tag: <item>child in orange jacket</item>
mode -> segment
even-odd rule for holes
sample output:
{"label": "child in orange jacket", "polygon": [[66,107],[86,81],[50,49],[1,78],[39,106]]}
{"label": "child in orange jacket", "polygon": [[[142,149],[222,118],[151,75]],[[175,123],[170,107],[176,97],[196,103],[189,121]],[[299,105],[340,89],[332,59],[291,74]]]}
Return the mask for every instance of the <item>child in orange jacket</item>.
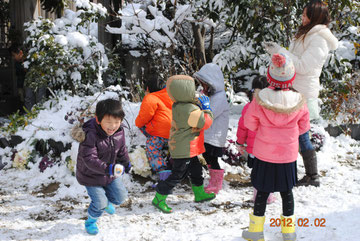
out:
{"label": "child in orange jacket", "polygon": [[151,166],[152,170],[159,173],[160,180],[164,180],[171,174],[171,170],[169,170],[165,156],[166,156],[164,149],[167,149],[168,141],[170,132],[172,117],[172,106],[173,102],[167,94],[166,88],[161,88],[158,79],[153,79],[145,83],[145,88],[147,92],[142,102],[139,113],[135,121],[137,128],[138,126],[147,139],[146,144],[146,154]]}

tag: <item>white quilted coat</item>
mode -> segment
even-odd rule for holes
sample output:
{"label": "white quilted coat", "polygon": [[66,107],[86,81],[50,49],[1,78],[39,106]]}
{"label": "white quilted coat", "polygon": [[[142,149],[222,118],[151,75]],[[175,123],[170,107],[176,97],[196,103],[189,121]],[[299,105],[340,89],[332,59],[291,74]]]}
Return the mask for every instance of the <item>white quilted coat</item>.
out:
{"label": "white quilted coat", "polygon": [[229,105],[226,97],[224,79],[223,74],[219,66],[215,64],[210,63],[203,66],[199,71],[194,74],[194,77],[197,78],[206,83],[214,90],[213,95],[209,96],[210,100],[210,106],[214,117],[212,125],[209,129],[205,130],[204,137],[204,142],[212,145],[218,147],[224,147],[225,145],[228,130],[229,120]]}
{"label": "white quilted coat", "polygon": [[282,48],[277,52],[286,54],[291,57],[294,63],[296,71],[296,77],[293,84],[294,89],[295,89],[301,93],[306,97],[310,113],[310,118],[315,119],[318,117],[319,113],[317,101],[320,89],[320,83],[319,78],[324,64],[327,58],[329,51],[337,49],[338,45],[338,39],[334,36],[326,25],[315,25],[306,35],[304,41],[302,38],[292,41],[288,50]]}

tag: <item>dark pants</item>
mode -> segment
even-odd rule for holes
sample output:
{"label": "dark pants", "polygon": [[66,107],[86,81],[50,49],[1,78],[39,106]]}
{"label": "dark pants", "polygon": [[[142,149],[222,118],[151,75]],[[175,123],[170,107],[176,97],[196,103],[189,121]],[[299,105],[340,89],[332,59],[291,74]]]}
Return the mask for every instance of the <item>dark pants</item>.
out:
{"label": "dark pants", "polygon": [[218,157],[220,157],[223,155],[223,151],[222,148],[214,146],[210,144],[206,143],[204,143],[204,144],[206,151],[202,154],[208,165],[210,165],[210,168],[213,169],[217,169],[217,170],[221,169],[218,161]]}
{"label": "dark pants", "polygon": [[217,170],[221,169],[218,161],[218,157],[216,156],[212,156],[212,155],[205,152],[204,154],[203,152],[203,156],[206,161],[207,164],[211,166],[209,167],[212,169],[217,169]]}
{"label": "dark pants", "polygon": [[27,110],[30,111],[33,106],[34,105],[38,103],[45,97],[46,93],[46,88],[44,87],[38,87],[36,91],[34,91],[34,89],[29,87],[25,87],[24,100],[25,103],[24,103]]}
{"label": "dark pants", "polygon": [[156,188],[157,192],[163,195],[167,195],[172,193],[172,189],[185,178],[189,175],[192,185],[199,186],[203,185],[202,168],[201,164],[197,157],[190,158],[178,159],[173,159],[172,174],[165,180],[160,180]]}
{"label": "dark pants", "polygon": [[[280,192],[282,200],[283,216],[292,216],[294,213],[294,200],[292,190],[290,190],[286,192]],[[254,209],[254,213],[252,213],[256,216],[264,216],[266,208],[268,198],[270,193],[258,191],[255,200]]]}

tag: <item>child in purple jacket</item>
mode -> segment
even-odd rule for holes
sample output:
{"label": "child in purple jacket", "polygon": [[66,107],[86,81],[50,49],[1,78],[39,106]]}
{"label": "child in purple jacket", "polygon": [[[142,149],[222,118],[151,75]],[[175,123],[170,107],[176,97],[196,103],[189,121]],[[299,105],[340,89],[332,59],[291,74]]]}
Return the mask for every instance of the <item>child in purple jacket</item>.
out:
{"label": "child in purple jacket", "polygon": [[85,222],[85,228],[88,233],[93,235],[97,234],[99,230],[96,224],[97,219],[101,216],[104,210],[110,214],[115,214],[115,209],[113,204],[120,205],[127,197],[127,191],[120,178],[116,178],[122,175],[124,171],[128,173],[131,167],[129,160],[128,152],[125,143],[125,133],[121,124],[125,115],[120,101],[112,99],[107,99],[99,102],[96,107],[96,117],[83,124],[83,129],[86,134],[85,140],[80,144],[78,154],[76,172],[76,177],[79,183],[85,186],[91,201],[88,211],[88,218]]}

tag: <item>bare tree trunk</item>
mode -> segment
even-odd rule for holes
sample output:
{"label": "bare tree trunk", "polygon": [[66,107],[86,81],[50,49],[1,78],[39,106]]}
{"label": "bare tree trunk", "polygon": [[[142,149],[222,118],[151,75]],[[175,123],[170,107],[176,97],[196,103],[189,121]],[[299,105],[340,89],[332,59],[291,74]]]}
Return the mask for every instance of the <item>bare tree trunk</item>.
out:
{"label": "bare tree trunk", "polygon": [[193,34],[194,38],[194,43],[195,47],[194,58],[196,66],[195,70],[197,70],[201,68],[205,63],[206,65],[205,46],[205,29],[203,26],[192,23]]}
{"label": "bare tree trunk", "polygon": [[285,10],[286,8],[286,13],[284,17],[285,30],[286,34],[286,42],[282,44],[284,44],[284,46],[289,46],[292,35],[291,30],[292,28],[290,24],[291,18],[290,12],[291,10],[291,3],[286,0],[283,0],[283,6]]}
{"label": "bare tree trunk", "polygon": [[[122,4],[123,1],[121,0],[112,0],[113,9],[117,15],[119,11],[119,9],[121,9],[123,5]],[[112,34],[112,45],[113,47],[116,46],[117,43],[121,41],[121,36],[123,35],[117,34]],[[116,27],[120,28],[121,26],[121,19],[118,19],[114,17],[111,17],[112,23],[112,27]],[[117,19],[117,21],[114,20]]]}
{"label": "bare tree trunk", "polygon": [[[171,77],[173,75],[176,74],[176,70],[175,65],[174,58],[171,58],[170,70],[169,73]],[[175,18],[177,2],[177,0],[175,0],[174,3],[174,8],[172,8],[171,15],[173,20]],[[173,56],[175,52],[175,47],[173,42],[169,49],[170,55],[171,56]]]}
{"label": "bare tree trunk", "polygon": [[212,60],[214,56],[213,46],[214,44],[214,27],[211,27],[210,38],[210,42],[207,52],[207,59],[208,61],[206,62],[212,62]]}

